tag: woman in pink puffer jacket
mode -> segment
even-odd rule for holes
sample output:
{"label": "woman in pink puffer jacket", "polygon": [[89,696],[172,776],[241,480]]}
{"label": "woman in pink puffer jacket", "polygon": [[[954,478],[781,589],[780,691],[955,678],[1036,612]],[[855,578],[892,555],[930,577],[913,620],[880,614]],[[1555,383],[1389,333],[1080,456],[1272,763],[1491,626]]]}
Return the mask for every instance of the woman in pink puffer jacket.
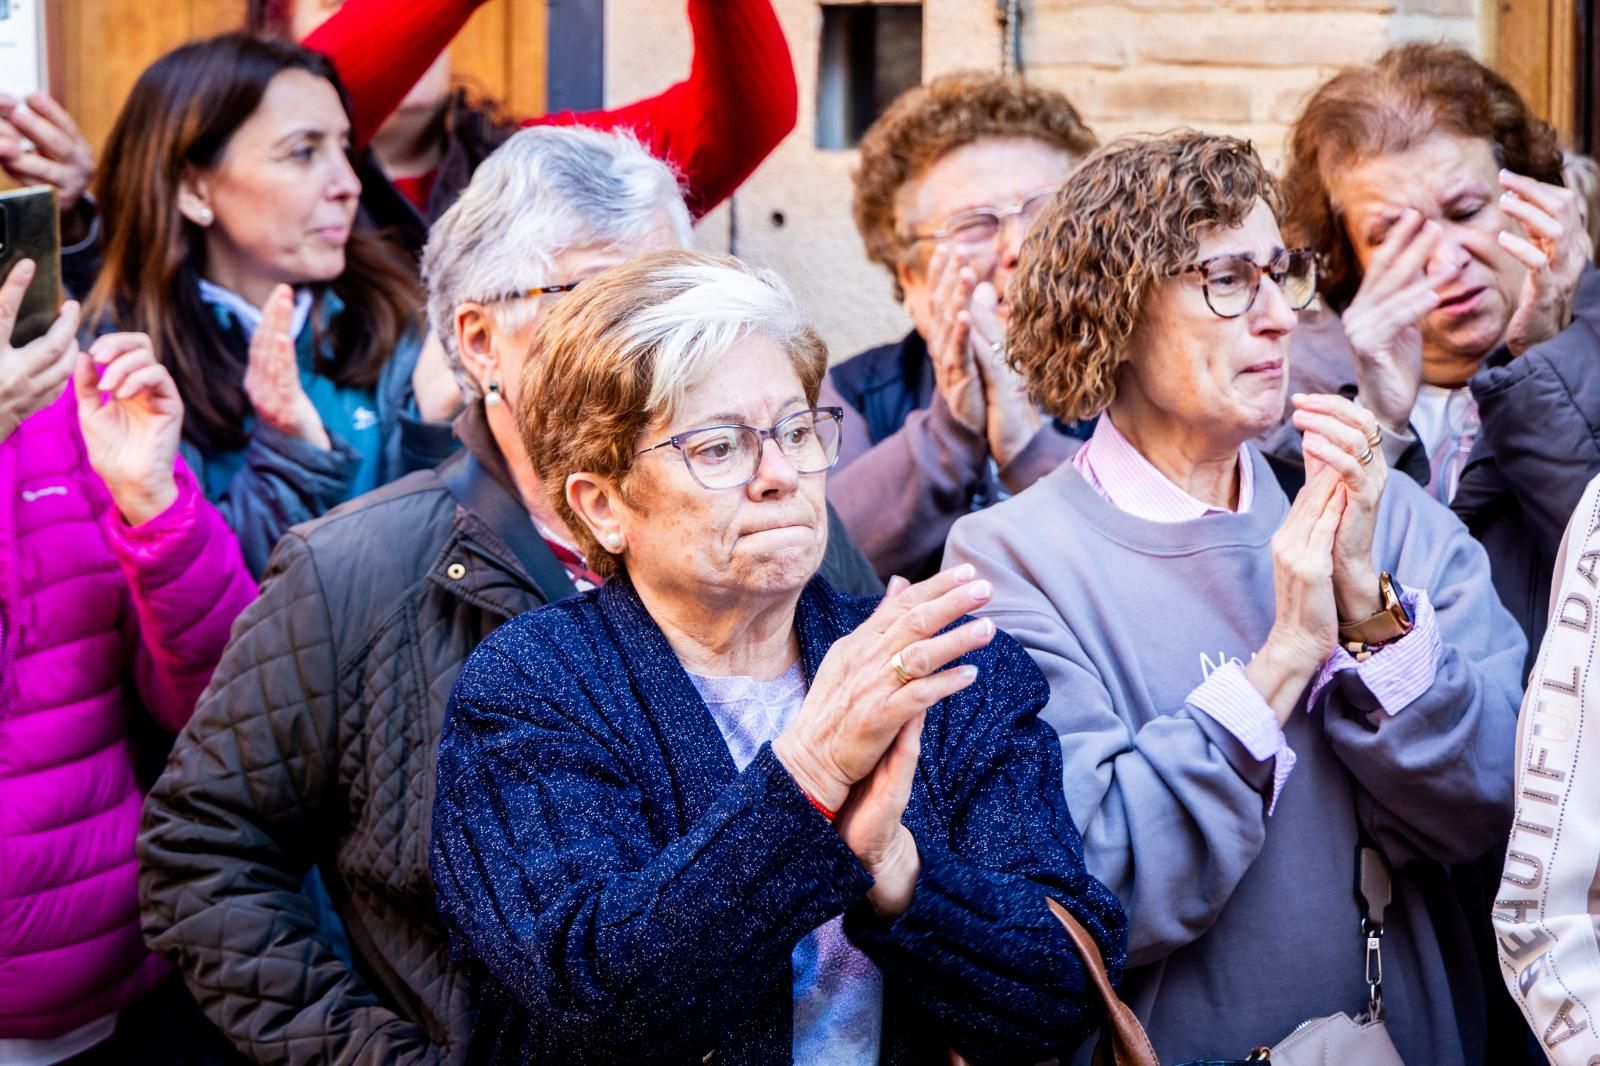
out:
{"label": "woman in pink puffer jacket", "polygon": [[[171,1028],[172,1007],[145,999],[168,974],[167,964],[147,951],[139,930],[134,842],[142,804],[128,733],[133,716],[146,712],[168,731],[183,726],[227,643],[232,620],[256,594],[233,536],[177,457],[183,404],[143,334],[109,334],[81,355],[74,339],[78,308],[68,303],[47,335],[20,349],[9,345],[11,324],[34,269],[24,262],[0,285],[0,1063],[53,1063],[86,1054],[86,1061],[184,1061],[151,1045],[153,1029]],[[56,398],[76,365],[75,384]]]}

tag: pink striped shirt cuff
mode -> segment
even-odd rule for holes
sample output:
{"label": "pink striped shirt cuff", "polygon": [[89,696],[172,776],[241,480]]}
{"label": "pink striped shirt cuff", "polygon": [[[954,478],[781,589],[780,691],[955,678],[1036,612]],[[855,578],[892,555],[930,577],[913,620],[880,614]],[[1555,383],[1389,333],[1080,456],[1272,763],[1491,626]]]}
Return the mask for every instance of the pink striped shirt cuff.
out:
{"label": "pink striped shirt cuff", "polygon": [[1274,711],[1245,675],[1243,667],[1236,662],[1230,661],[1214,671],[1188,695],[1186,702],[1210,717],[1230,734],[1257,760],[1275,759],[1272,790],[1267,813],[1271,815],[1284,785],[1295,765],[1296,755],[1288,745]]}
{"label": "pink striped shirt cuff", "polygon": [[1341,647],[1328,658],[1314,680],[1306,705],[1308,712],[1321,693],[1337,674],[1345,670],[1354,670],[1387,715],[1394,716],[1432,686],[1442,653],[1442,646],[1432,606],[1424,590],[1403,589],[1400,599],[1415,623],[1410,632],[1374,652],[1367,660],[1359,662]]}

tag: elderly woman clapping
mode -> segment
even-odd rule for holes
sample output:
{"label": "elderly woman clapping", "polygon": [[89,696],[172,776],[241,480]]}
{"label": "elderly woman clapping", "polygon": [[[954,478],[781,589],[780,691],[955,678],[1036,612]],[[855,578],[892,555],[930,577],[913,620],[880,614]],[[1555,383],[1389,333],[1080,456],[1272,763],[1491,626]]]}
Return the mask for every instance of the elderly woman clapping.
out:
{"label": "elderly woman clapping", "polygon": [[1458,1027],[1448,963],[1463,947],[1436,921],[1455,904],[1438,863],[1469,859],[1491,847],[1508,822],[1522,639],[1490,588],[1485,554],[1457,520],[1408,478],[1389,478],[1371,415],[1337,396],[1304,399],[1305,470],[1274,467],[1248,442],[1280,417],[1290,332],[1315,287],[1314,257],[1283,245],[1275,184],[1248,145],[1232,138],[1183,132],[1114,144],[1078,169],[1030,236],[1011,287],[1010,355],[1050,414],[1067,419],[1101,416],[1093,437],[1073,460],[1023,494],[955,525],[945,563],[978,568],[995,583],[994,596],[979,609],[1026,645],[1052,685],[1045,717],[1062,738],[1068,806],[1083,833],[1089,870],[1116,891],[1130,912],[1130,998],[1165,1059],[1228,1058],[1281,1037],[1302,1021],[1367,1004],[1353,895],[1358,838],[1377,846],[1396,869],[1382,952],[1389,1032],[1409,1063],[1456,1063],[1472,1055]]}
{"label": "elderly woman clapping", "polygon": [[1115,969],[1123,952],[1123,915],[1107,891],[1084,873],[1078,839],[1059,791],[1059,746],[1036,715],[1048,692],[1022,648],[987,621],[963,621],[992,591],[969,567],[894,589],[884,601],[845,598],[815,576],[825,544],[824,475],[837,457],[839,410],[815,407],[826,352],[779,281],[724,258],[657,252],[597,277],[563,301],[544,334],[545,357],[525,370],[518,407],[530,456],[557,509],[607,582],[602,588],[518,618],[493,634],[467,662],[452,697],[439,752],[432,861],[440,902],[457,951],[483,967],[479,1044],[498,1061],[583,1061],[907,1062],[953,1045],[970,1055],[1048,1058],[1092,1022],[1083,968],[1044,900],[1056,897],[1086,925]]}

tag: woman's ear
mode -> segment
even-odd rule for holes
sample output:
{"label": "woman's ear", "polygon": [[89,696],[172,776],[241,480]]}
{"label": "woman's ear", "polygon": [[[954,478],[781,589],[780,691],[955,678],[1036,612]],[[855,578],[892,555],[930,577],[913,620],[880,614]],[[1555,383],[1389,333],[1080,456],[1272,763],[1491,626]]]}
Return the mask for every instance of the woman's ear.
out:
{"label": "woman's ear", "polygon": [[211,226],[215,221],[215,214],[211,204],[210,182],[204,173],[193,167],[186,167],[179,184],[177,206],[180,213],[191,222],[203,228]]}
{"label": "woman's ear", "polygon": [[454,325],[458,349],[464,366],[483,393],[488,394],[491,382],[504,388],[494,347],[494,332],[489,313],[480,303],[466,302],[456,307]]}
{"label": "woman's ear", "polygon": [[609,478],[588,472],[580,472],[568,475],[565,486],[566,500],[580,520],[604,549],[616,555],[624,554],[626,546],[626,527],[629,511],[618,490]]}

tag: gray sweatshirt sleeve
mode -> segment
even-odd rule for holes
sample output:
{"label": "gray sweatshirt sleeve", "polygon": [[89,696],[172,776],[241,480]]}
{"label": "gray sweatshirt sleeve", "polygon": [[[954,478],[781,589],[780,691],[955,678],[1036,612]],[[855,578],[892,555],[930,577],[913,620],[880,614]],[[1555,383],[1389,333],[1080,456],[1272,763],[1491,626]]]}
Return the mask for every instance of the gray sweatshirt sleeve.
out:
{"label": "gray sweatshirt sleeve", "polygon": [[1390,492],[1385,497],[1374,564],[1393,572],[1403,586],[1427,590],[1442,646],[1432,683],[1412,702],[1387,714],[1353,670],[1342,671],[1327,688],[1322,719],[1331,746],[1362,787],[1362,824],[1396,864],[1418,859],[1458,863],[1471,861],[1502,842],[1512,819],[1516,729],[1526,642],[1517,623],[1500,603],[1490,579],[1488,557],[1459,521],[1417,491]]}
{"label": "gray sweatshirt sleeve", "polygon": [[995,586],[989,607],[982,612],[1025,646],[1050,683],[1050,700],[1041,715],[1062,740],[1065,791],[1070,811],[1083,839],[1088,870],[1115,892],[1130,915],[1129,966],[1154,962],[1200,937],[1210,928],[1265,843],[1267,798],[1272,788],[1273,760],[1255,761],[1239,742],[1197,708],[1182,705],[1136,729],[1116,711],[1110,689],[1051,603],[1029,578],[1020,553],[995,537],[995,527],[975,538],[965,522],[952,531],[944,565],[970,563]]}

